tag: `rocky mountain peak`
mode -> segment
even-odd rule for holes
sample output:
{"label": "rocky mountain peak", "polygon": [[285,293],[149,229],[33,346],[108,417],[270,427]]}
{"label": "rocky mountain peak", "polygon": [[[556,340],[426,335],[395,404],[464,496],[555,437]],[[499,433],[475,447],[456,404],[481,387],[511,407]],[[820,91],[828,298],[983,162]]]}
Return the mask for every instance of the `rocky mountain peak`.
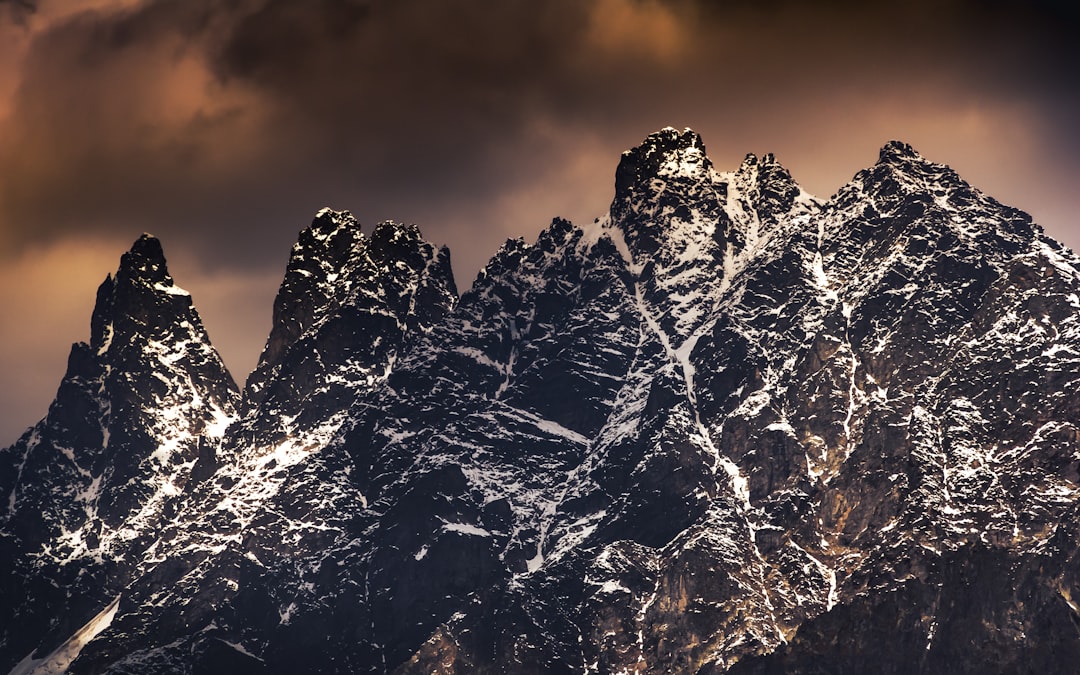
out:
{"label": "rocky mountain peak", "polygon": [[371,236],[373,240],[389,242],[404,242],[421,243],[424,241],[420,230],[418,226],[414,224],[405,224],[390,220],[380,222],[376,225]]}
{"label": "rocky mountain peak", "polygon": [[840,188],[829,202],[833,210],[855,209],[862,211],[867,205],[873,208],[866,213],[874,216],[901,213],[909,221],[917,214],[929,210],[954,211],[977,207],[994,208],[983,195],[969,185],[949,166],[928,160],[907,143],[894,140],[881,147],[878,161],[871,166],[858,172],[849,183]]}
{"label": "rocky mountain peak", "polygon": [[773,153],[769,152],[759,157],[753,153],[748,153],[735,171],[719,173],[717,179],[729,185],[733,184],[740,195],[759,190],[770,190],[775,192],[800,191],[801,189],[786,168],[778,161]]}
{"label": "rocky mountain peak", "polygon": [[332,297],[337,291],[336,282],[351,258],[356,255],[363,239],[360,225],[350,212],[323,208],[316,213],[310,225],[300,232],[291,252],[282,284],[274,304],[272,328],[258,366],[249,377],[244,393],[250,397],[261,389],[265,371],[278,363],[303,332],[317,323],[318,315],[332,305]]}
{"label": "rocky mountain peak", "polygon": [[[759,163],[757,155],[751,152],[746,154],[743,160],[740,164],[738,171],[741,173],[747,173],[756,169]],[[771,156],[771,152],[770,154],[767,156]]]}
{"label": "rocky mountain peak", "polygon": [[[144,233],[122,257],[116,275],[108,275],[99,287],[92,315],[90,342],[74,344],[65,382],[78,390],[92,383],[74,381],[89,378],[100,380],[99,389],[91,394],[105,407],[138,406],[148,412],[172,400],[179,405],[193,405],[201,413],[211,407],[223,417],[232,414],[237,388],[212,344],[189,293],[175,284],[169,272],[161,243],[153,236]],[[192,428],[200,427],[197,419],[189,419]]]}
{"label": "rocky mountain peak", "polygon": [[651,135],[639,146],[624,153],[616,175],[616,193],[605,228],[639,278],[643,301],[654,306],[658,322],[676,343],[688,337],[697,322],[714,303],[716,294],[771,241],[779,224],[801,215],[808,217],[819,205],[799,187],[771,152],[761,158],[749,153],[734,171],[716,172],[697,133],[688,129],[681,132],[668,128]]}
{"label": "rocky mountain peak", "polygon": [[645,196],[656,188],[651,182],[656,179],[670,179],[699,180],[707,177],[713,165],[706,155],[706,150],[699,134],[688,128],[681,132],[669,127],[649,135],[639,146],[624,152],[616,172],[616,199],[632,199],[636,196]]}
{"label": "rocky mountain peak", "polygon": [[680,131],[670,126],[649,134],[638,147],[623,153],[624,157],[638,153],[642,153],[647,156],[668,156],[692,148],[699,148],[703,153],[705,148],[700,134],[688,127]]}
{"label": "rocky mountain peak", "polygon": [[891,140],[881,148],[877,162],[872,166],[858,173],[855,178],[856,182],[862,181],[870,192],[883,192],[886,196],[896,193],[928,193],[939,192],[944,189],[950,191],[962,187],[966,190],[971,189],[951,167],[928,160],[906,142]]}
{"label": "rocky mountain peak", "polygon": [[383,221],[376,225],[367,242],[366,255],[384,265],[401,268],[399,263],[411,269],[417,269],[426,264],[433,250],[437,258],[444,258],[449,266],[449,250],[444,247],[437,249],[425,240],[418,226],[414,224],[405,224],[392,221]]}
{"label": "rocky mountain peak", "polygon": [[201,341],[205,338],[205,332],[188,292],[175,285],[169,271],[160,241],[151,235],[143,234],[121,258],[116,275],[108,275],[99,288],[92,317],[90,346],[96,352],[103,354],[113,348],[134,354],[139,353],[146,339],[181,341],[193,339]]}
{"label": "rocky mountain peak", "polygon": [[754,181],[770,179],[777,176],[784,176],[788,182],[794,183],[794,180],[786,169],[777,159],[774,153],[768,152],[760,157],[754,153],[747,153],[741,163],[734,172],[725,172],[720,174],[721,178],[729,179],[733,176],[745,177]]}
{"label": "rocky mountain peak", "polygon": [[272,329],[256,370],[249,376],[245,391],[245,415],[256,414],[249,422],[264,415],[280,417],[282,411],[312,411],[321,407],[311,399],[333,398],[336,402],[314,416],[324,418],[341,410],[357,392],[386,378],[398,353],[413,332],[427,330],[456,304],[457,297],[448,250],[425,241],[418,227],[389,221],[379,223],[368,237],[363,234],[356,219],[348,212],[324,208],[317,213],[311,225],[301,232],[293,248],[275,304]]}
{"label": "rocky mountain peak", "polygon": [[[8,500],[0,546],[0,574],[4,579],[24,575],[35,580],[36,585],[0,588],[0,651],[19,644],[29,634],[57,645],[84,624],[83,609],[114,604],[119,590],[109,582],[137,567],[145,550],[156,545],[165,527],[172,522],[199,462],[212,462],[214,448],[232,420],[238,396],[235,384],[209,340],[189,294],[173,284],[159,240],[143,234],[121,258],[117,274],[108,276],[99,288],[91,322],[91,342],[73,344],[65,374],[47,416],[9,448],[0,451],[0,490]],[[56,609],[75,594],[80,598],[69,612]]]}
{"label": "rocky mountain peak", "polygon": [[889,140],[881,149],[879,153],[879,162],[887,162],[897,164],[912,161],[918,161],[923,160],[922,156],[909,144],[905,142],[897,140]]}
{"label": "rocky mountain peak", "polygon": [[362,235],[360,223],[348,210],[335,211],[326,207],[317,212],[309,226],[300,232],[290,258],[290,266],[294,261],[300,264],[295,267],[302,273],[314,274],[318,266],[334,269],[343,266],[352,255]]}
{"label": "rocky mountain peak", "polygon": [[148,283],[162,283],[168,285],[172,285],[172,280],[168,273],[164,253],[159,240],[152,235],[145,233],[134,242],[129,251],[122,256],[117,274],[118,279],[138,280]]}
{"label": "rocky mountain peak", "polygon": [[669,127],[650,135],[638,146],[623,153],[615,175],[615,195],[611,206],[609,224],[616,229],[611,232],[616,239],[625,238],[634,265],[641,266],[656,253],[670,244],[678,248],[684,247],[681,234],[685,229],[681,224],[700,219],[701,213],[708,221],[720,209],[724,196],[716,184],[716,176],[699,135],[688,128],[681,132]]}

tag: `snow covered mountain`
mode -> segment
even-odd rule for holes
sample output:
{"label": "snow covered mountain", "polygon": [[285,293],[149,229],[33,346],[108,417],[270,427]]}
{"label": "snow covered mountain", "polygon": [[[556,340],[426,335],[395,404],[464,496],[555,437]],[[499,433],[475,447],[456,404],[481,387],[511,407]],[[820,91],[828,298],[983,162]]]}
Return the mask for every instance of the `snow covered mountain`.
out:
{"label": "snow covered mountain", "polygon": [[715,170],[697,133],[668,128],[621,157],[610,213],[584,228],[556,219],[533,244],[509,240],[459,299],[446,251],[424,241],[415,227],[383,222],[367,235],[348,212],[320,211],[292,251],[265,351],[240,394],[213,350],[187,295],[172,284],[156,239],[140,238],[99,292],[90,345],[77,344],[50,415],[0,455],[0,580],[0,671],[96,673],[367,672],[659,673],[1072,672],[1080,653],[1080,512],[1080,259],[1044,236],[1028,216],[979,193],[950,170],[897,141],[827,201],[806,194],[772,156],[748,156],[734,172]]}

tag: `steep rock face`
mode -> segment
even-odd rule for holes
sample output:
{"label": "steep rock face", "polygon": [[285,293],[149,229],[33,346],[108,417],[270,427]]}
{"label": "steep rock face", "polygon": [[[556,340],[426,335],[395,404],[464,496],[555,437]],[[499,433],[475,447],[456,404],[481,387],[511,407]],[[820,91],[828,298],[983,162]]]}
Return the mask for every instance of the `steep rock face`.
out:
{"label": "steep rock face", "polygon": [[[90,672],[109,667],[116,672],[253,669],[261,666],[246,650],[269,658],[284,670],[325,669],[351,671],[375,658],[370,645],[357,645],[347,654],[336,654],[324,646],[330,639],[355,644],[372,623],[366,601],[367,581],[357,576],[356,561],[372,521],[366,494],[369,490],[345,444],[354,408],[365,409],[364,393],[380,388],[400,357],[452,309],[457,299],[447,251],[424,241],[416,227],[383,222],[368,236],[349,213],[322,209],[295,244],[275,306],[275,320],[267,346],[245,389],[240,418],[223,441],[218,470],[197,488],[192,505],[162,557],[168,559],[133,584],[138,590],[129,610],[115,619],[107,636],[97,639],[82,655],[79,664]],[[138,637],[147,631],[156,636],[148,645]]]}
{"label": "steep rock face", "polygon": [[188,293],[173,284],[158,240],[144,234],[122,258],[116,277],[107,277],[98,290],[89,342],[73,345],[68,368],[47,416],[1,455],[5,507],[0,514],[0,574],[5,580],[0,609],[0,662],[18,661],[37,646],[39,658],[65,639],[123,590],[126,576],[158,545],[163,527],[180,513],[198,463],[221,438],[235,411],[238,396],[234,382],[211,345]]}
{"label": "steep rock face", "polygon": [[[561,480],[579,465],[586,435],[609,414],[619,385],[615,377],[595,377],[634,349],[637,328],[625,322],[625,284],[615,272],[623,265],[614,246],[582,248],[582,232],[564,221],[555,221],[533,246],[512,240],[498,253],[451,315],[420,337],[408,356],[397,363],[385,384],[360,393],[350,406],[348,424],[317,448],[296,448],[266,456],[290,462],[285,481],[239,526],[245,533],[242,546],[236,547],[238,570],[226,572],[239,588],[226,602],[235,609],[226,623],[218,610],[198,619],[214,627],[177,647],[168,658],[179,667],[190,660],[190,643],[207,656],[201,663],[210,669],[227,667],[203,647],[210,639],[234,642],[283,670],[383,671],[407,659],[433,630],[456,614],[471,596],[542,564],[543,516],[564,489]],[[582,405],[572,405],[552,395],[545,371],[578,388]],[[598,269],[594,283],[580,284],[583,269]],[[596,303],[613,303],[600,321],[595,314]],[[144,663],[139,655],[127,657],[127,663]],[[348,643],[345,651],[324,647]]]}
{"label": "steep rock face", "polygon": [[[714,170],[696,133],[665,128],[622,156],[610,212],[585,229],[557,219],[532,243],[508,241],[457,301],[447,255],[422,241],[415,229],[384,223],[367,238],[348,214],[322,211],[294,248],[263,357],[248,382],[242,416],[219,443],[203,443],[186,496],[161,541],[116,575],[124,599],[72,666],[72,672],[604,672],[956,672],[1069,671],[1080,644],[1076,553],[1080,378],[1080,260],[1044,236],[1026,215],[997,203],[900,142],[884,146],[879,160],[826,201],[806,195],[772,156],[750,156],[732,173]],[[76,628],[108,607],[109,598],[74,584],[72,599],[57,604]],[[37,645],[42,629],[23,633],[11,663]]]}
{"label": "steep rock face", "polygon": [[770,154],[761,160],[750,154],[735,172],[717,172],[707,157],[701,137],[690,129],[680,132],[669,128],[648,136],[641,146],[624,153],[616,173],[616,191],[604,232],[620,248],[635,278],[635,291],[658,333],[676,349],[715,311],[717,303],[734,276],[770,242],[784,223],[816,213],[819,204],[802,190]]}
{"label": "steep rock face", "polygon": [[[625,371],[636,347],[637,327],[627,320],[630,301],[621,259],[613,245],[585,247],[582,232],[564,221],[555,221],[532,246],[512,240],[494,257],[455,312],[390,380],[388,394],[401,414],[357,426],[391,441],[383,447],[357,437],[356,445],[371,456],[373,493],[382,495],[375,508],[381,512],[370,557],[373,600],[394,622],[377,629],[396,638],[386,662],[399,663],[412,653],[405,640],[421,641],[440,623],[450,618],[471,595],[543,566],[552,511],[565,492],[567,477],[579,470],[589,442],[616,405],[620,382],[609,373]],[[589,529],[588,521],[575,524],[579,534]],[[442,572],[460,567],[467,574]]]}
{"label": "steep rock face", "polygon": [[[802,628],[791,643],[770,657],[746,662],[744,672],[811,672],[816,659],[826,658],[838,672],[856,672],[876,661],[895,673],[911,662],[925,672],[1015,672],[1036,666],[1062,673],[1078,637],[1065,618],[1074,612],[1076,464],[1077,389],[1076,309],[1072,294],[1078,279],[1076,258],[1039,235],[1026,215],[1002,206],[971,189],[945,167],[924,161],[906,146],[891,143],[876,166],[860,175],[835,198],[837,224],[852,232],[850,249],[838,245],[825,255],[825,270],[833,269],[845,323],[844,336],[833,335],[841,359],[849,358],[850,388],[840,435],[842,454],[833,455],[823,442],[820,467],[826,482],[810,516],[820,518],[825,553],[837,569],[839,607]],[[891,652],[875,657],[868,648],[884,632],[904,636]],[[804,424],[793,423],[795,434],[817,443],[818,436]],[[825,376],[841,380],[842,367]],[[812,384],[803,397],[825,388]]]}
{"label": "steep rock face", "polygon": [[[828,201],[770,198],[784,190],[759,191],[747,222],[772,222],[762,242],[725,277],[699,279],[691,287],[711,289],[712,314],[692,316],[705,303],[670,302],[649,286],[654,269],[673,268],[662,243],[680,235],[679,222],[648,238],[626,234],[643,333],[653,333],[662,347],[639,375],[638,405],[623,397],[637,428],[590,470],[600,493],[615,496],[592,534],[561,559],[508,585],[503,595],[435,634],[405,670],[425,671],[450,652],[465,671],[510,668],[524,672],[723,671],[753,654],[772,654],[738,666],[770,672],[817,672],[823,654],[848,672],[917,666],[925,672],[947,672],[963,648],[940,642],[939,624],[955,635],[976,624],[985,640],[964,639],[964,656],[973,671],[1020,667],[1036,651],[1075,649],[1077,635],[1060,619],[1072,612],[1075,546],[1077,363],[1077,258],[1041,236],[1028,217],[978,193],[946,167],[925,161],[907,145],[890,143],[877,163]],[[701,203],[702,162],[679,172],[686,203]],[[654,164],[669,175],[698,140],[692,137]],[[911,637],[888,654],[875,652],[880,636],[898,632]],[[710,209],[717,231],[737,232],[727,207]],[[1002,569],[994,582],[967,581],[982,562]],[[659,202],[661,214],[678,210],[680,199],[666,184]],[[1019,591],[989,600],[978,595],[995,582]],[[616,196],[611,220],[632,212]]]}
{"label": "steep rock face", "polygon": [[364,235],[352,214],[324,209],[317,214],[311,226],[302,231],[292,251],[284,279],[274,305],[274,324],[259,363],[246,382],[244,405],[246,422],[255,434],[277,425],[284,434],[324,421],[331,413],[344,411],[357,390],[366,389],[385,378],[398,357],[417,336],[429,330],[451,310],[458,299],[447,248],[438,249],[421,238],[418,228],[384,221],[369,235]]}

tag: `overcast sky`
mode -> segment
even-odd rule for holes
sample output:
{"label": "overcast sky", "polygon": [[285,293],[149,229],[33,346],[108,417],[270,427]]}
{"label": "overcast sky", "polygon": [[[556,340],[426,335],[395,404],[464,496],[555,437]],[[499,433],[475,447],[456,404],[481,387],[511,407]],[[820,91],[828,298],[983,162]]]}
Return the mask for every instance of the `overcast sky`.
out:
{"label": "overcast sky", "polygon": [[892,138],[909,141],[928,159],[950,164],[975,186],[1033,215],[1053,237],[1080,249],[1080,154],[1077,16],[1065,1],[909,0],[905,2],[738,0],[0,0],[0,446],[44,415],[62,374],[71,342],[87,339],[95,288],[142,231],[160,236],[176,282],[191,292],[215,343],[240,384],[254,365],[269,328],[272,300],[296,234],[322,205],[351,210],[368,229],[384,218],[417,223],[430,241],[449,245],[461,290],[506,237],[534,237],[555,215],[586,223],[607,210],[619,153],[661,126],[692,127],[701,133],[717,168],[735,168],[746,153],[773,152],[807,190],[825,198],[877,157],[878,148]]}

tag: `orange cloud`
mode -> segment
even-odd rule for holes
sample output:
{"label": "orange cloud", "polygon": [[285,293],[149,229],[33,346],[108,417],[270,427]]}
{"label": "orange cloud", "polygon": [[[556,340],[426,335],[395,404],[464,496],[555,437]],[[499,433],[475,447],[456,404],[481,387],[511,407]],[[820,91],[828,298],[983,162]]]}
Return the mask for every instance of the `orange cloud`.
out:
{"label": "orange cloud", "polygon": [[596,0],[592,5],[589,18],[589,26],[586,38],[588,43],[611,56],[639,55],[666,64],[673,64],[684,55],[691,36],[672,6],[655,0]]}
{"label": "orange cloud", "polygon": [[0,354],[0,410],[7,411],[0,418],[0,446],[13,441],[21,431],[43,417],[61,379],[71,343],[89,338],[89,323],[97,287],[108,273],[115,271],[119,255],[127,247],[117,242],[94,239],[71,239],[46,247],[35,247],[0,266],[0,314],[6,318],[0,325],[0,342],[4,347]]}

